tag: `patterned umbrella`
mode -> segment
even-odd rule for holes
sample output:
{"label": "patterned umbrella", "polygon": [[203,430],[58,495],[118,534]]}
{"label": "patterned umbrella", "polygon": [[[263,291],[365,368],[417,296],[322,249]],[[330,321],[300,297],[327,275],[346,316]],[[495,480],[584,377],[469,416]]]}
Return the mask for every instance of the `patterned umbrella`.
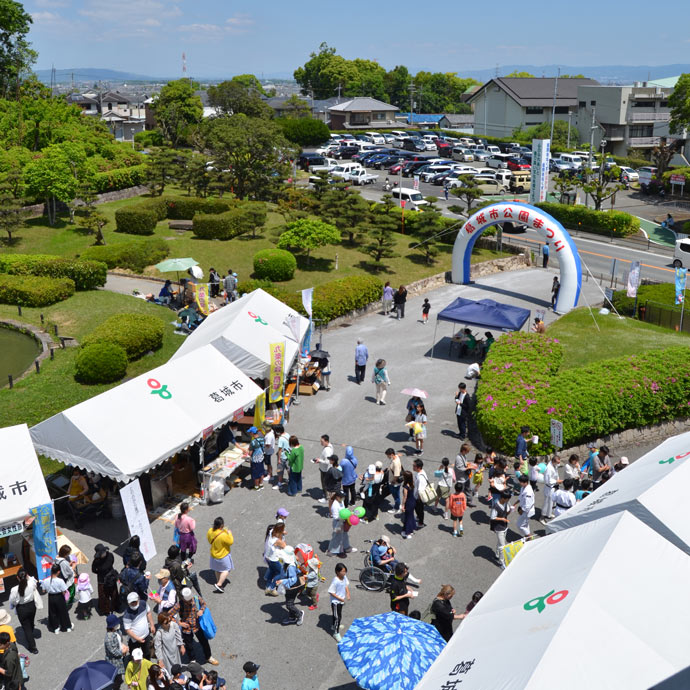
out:
{"label": "patterned umbrella", "polygon": [[395,612],[391,612],[369,617],[355,619],[338,647],[339,652],[348,671],[363,690],[407,690],[414,688],[445,646],[445,642],[433,626]]}

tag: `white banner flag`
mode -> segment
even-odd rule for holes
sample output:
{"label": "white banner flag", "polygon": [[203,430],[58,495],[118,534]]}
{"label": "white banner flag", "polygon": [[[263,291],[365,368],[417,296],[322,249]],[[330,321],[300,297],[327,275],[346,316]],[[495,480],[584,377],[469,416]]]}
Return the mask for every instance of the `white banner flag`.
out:
{"label": "white banner flag", "polygon": [[312,306],[313,288],[312,288],[302,290],[302,302],[305,309],[310,318],[312,317]]}
{"label": "white banner flag", "polygon": [[126,516],[129,529],[131,535],[138,535],[140,539],[140,550],[146,560],[149,561],[156,555],[156,550],[153,538],[146,508],[144,502],[139,480],[135,479],[120,490],[120,494]]}
{"label": "white banner flag", "polygon": [[631,298],[635,298],[637,294],[637,290],[640,282],[640,261],[636,261],[632,263],[628,277],[627,288],[627,297]]}

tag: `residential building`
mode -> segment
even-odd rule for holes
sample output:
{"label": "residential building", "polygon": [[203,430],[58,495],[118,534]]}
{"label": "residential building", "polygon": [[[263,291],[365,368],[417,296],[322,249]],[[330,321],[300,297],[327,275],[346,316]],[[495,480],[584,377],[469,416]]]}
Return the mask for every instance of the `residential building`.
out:
{"label": "residential building", "polygon": [[444,129],[455,130],[460,132],[472,134],[474,130],[474,124],[475,116],[473,112],[469,114],[444,114],[439,122],[439,128]]}
{"label": "residential building", "polygon": [[[311,116],[328,124],[329,120],[328,109],[338,104],[341,100],[336,97],[324,100],[315,100],[305,96],[297,96],[308,105]],[[293,115],[296,109],[289,101],[293,98],[294,94],[290,96],[269,97],[264,100],[274,111],[276,117],[289,117]]]}
{"label": "residential building", "polygon": [[110,130],[117,140],[124,141],[132,141],[135,134],[144,130],[146,116],[143,96],[139,98],[115,91],[107,91],[103,92],[88,92],[80,94],[71,93],[66,96],[67,102],[79,106],[85,115],[98,117],[107,124]]}
{"label": "residential building", "polygon": [[488,81],[470,96],[468,103],[474,107],[474,134],[498,137],[510,137],[517,128],[527,129],[551,121],[555,95],[555,119],[569,122],[573,127],[577,127],[578,103],[578,88],[587,85],[595,86],[599,82],[584,78],[526,78],[498,77]]}
{"label": "residential building", "polygon": [[327,110],[330,120],[329,125],[331,129],[367,129],[399,127],[400,123],[396,121],[396,114],[400,111],[396,106],[368,97],[357,97],[331,107]]}

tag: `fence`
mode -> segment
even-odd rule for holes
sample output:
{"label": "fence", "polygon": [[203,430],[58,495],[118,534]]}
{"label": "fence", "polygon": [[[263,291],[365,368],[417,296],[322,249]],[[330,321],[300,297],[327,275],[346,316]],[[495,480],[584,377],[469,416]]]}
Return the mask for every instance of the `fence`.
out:
{"label": "fence", "polygon": [[653,301],[646,301],[644,305],[639,308],[641,319],[646,322],[673,330],[681,331],[685,333],[690,333],[690,314],[683,314],[682,329],[681,328],[681,307],[660,303]]}

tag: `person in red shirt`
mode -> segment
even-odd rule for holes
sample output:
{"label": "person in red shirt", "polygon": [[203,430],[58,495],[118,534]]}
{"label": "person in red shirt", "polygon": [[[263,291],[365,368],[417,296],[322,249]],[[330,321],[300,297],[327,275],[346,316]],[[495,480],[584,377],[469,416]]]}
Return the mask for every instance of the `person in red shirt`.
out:
{"label": "person in red shirt", "polygon": [[462,519],[467,506],[466,496],[463,490],[463,484],[460,482],[456,482],[453,493],[448,497],[448,506],[453,522],[453,537],[463,536],[463,528]]}

